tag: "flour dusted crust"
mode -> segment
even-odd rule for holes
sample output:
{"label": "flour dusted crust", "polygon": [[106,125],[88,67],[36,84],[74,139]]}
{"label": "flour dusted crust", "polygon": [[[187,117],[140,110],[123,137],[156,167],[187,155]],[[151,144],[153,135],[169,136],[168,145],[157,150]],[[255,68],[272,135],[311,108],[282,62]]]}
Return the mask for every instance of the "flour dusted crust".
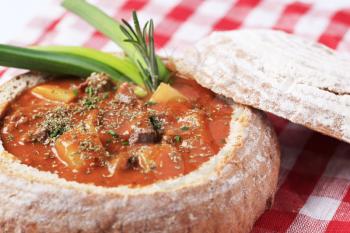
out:
{"label": "flour dusted crust", "polygon": [[216,92],[232,98],[236,102],[252,106],[259,109],[270,112],[294,122],[298,123],[320,132],[350,143],[350,59],[346,59],[332,50],[320,44],[314,43],[283,32],[270,30],[238,30],[226,32],[216,32],[201,41],[191,49],[184,53],[184,58],[175,59],[174,63],[180,72],[194,74],[195,79],[202,85]]}
{"label": "flour dusted crust", "polygon": [[[3,150],[0,155],[0,232],[7,232],[65,233],[82,232],[187,232],[249,232],[254,222],[272,203],[276,187],[279,167],[279,150],[277,141],[273,130],[262,113],[256,110],[237,104],[233,104],[233,114],[227,143],[221,151],[198,169],[188,175],[139,188],[130,188],[123,186],[112,188],[107,188],[67,181],[58,177],[54,174],[40,171],[34,168],[21,164],[10,154]],[[23,90],[44,80],[42,75],[29,73],[11,81],[0,87],[0,105],[12,99]]]}

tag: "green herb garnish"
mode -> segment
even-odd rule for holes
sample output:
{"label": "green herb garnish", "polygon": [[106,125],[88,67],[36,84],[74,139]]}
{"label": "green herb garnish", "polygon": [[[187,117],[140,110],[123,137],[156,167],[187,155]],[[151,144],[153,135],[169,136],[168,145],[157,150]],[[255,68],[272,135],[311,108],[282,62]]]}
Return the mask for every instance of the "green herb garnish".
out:
{"label": "green herb garnish", "polygon": [[106,146],[108,147],[112,142],[112,140],[111,139],[107,139],[106,142]]}
{"label": "green herb garnish", "polygon": [[175,136],[174,137],[175,141],[178,143],[180,143],[182,140],[181,136],[177,135]]}
{"label": "green herb garnish", "polygon": [[189,128],[188,126],[184,126],[180,128],[182,131],[186,131],[190,129]]}
{"label": "green herb garnish", "polygon": [[105,99],[109,98],[110,94],[109,92],[104,92],[102,98]]}
{"label": "green herb garnish", "polygon": [[124,141],[123,140],[122,145],[127,146],[129,145],[129,142],[128,141]]}
{"label": "green herb garnish", "polygon": [[87,87],[86,87],[85,91],[88,95],[90,97],[94,96],[95,91],[94,91],[93,87],[89,86]]}
{"label": "green herb garnish", "polygon": [[97,103],[101,100],[96,96],[88,96],[82,100],[82,104],[84,108],[89,110],[94,109],[97,107]]}
{"label": "green herb garnish", "polygon": [[162,122],[157,118],[159,117],[154,116],[150,116],[149,119],[154,129],[157,131],[161,130],[162,126]]}
{"label": "green herb garnish", "polygon": [[76,95],[76,98],[79,94],[79,90],[76,88],[72,88],[72,90],[75,97]]}
{"label": "green herb garnish", "polygon": [[58,129],[54,129],[54,131],[50,132],[49,135],[50,138],[55,138],[62,134],[64,131],[64,129],[62,128],[56,128]]}
{"label": "green herb garnish", "polygon": [[10,133],[7,137],[7,141],[10,142],[14,140],[14,136],[11,134]]}
{"label": "green herb garnish", "polygon": [[117,138],[118,136],[116,132],[112,130],[108,130],[107,133],[111,135],[113,138]]}

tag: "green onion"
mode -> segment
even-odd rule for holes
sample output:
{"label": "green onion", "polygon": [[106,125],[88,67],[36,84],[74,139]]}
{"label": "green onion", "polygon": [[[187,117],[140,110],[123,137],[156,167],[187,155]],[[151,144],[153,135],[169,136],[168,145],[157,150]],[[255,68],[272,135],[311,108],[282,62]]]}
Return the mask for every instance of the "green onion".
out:
{"label": "green onion", "polygon": [[65,54],[77,55],[95,60],[108,65],[122,73],[129,78],[134,82],[139,85],[143,85],[142,77],[138,69],[128,58],[124,57],[119,57],[112,54],[89,48],[74,46],[41,46],[32,48],[44,51],[57,52]]}
{"label": "green onion", "polygon": [[[140,63],[142,67],[148,67],[144,60],[141,54],[137,50],[133,44],[124,41],[128,39],[122,31],[121,29],[121,25],[111,17],[106,14],[102,11],[96,7],[88,3],[84,0],[65,0],[61,3],[63,7],[79,16],[99,31],[108,37],[113,41],[119,45],[123,50],[134,62],[137,66]],[[160,76],[159,79],[164,82],[168,82],[169,72],[164,64],[158,56],[157,59],[157,63]]]}
{"label": "green onion", "polygon": [[141,98],[146,97],[148,93],[144,88],[138,86],[136,87],[135,87],[134,91],[135,95]]}
{"label": "green onion", "polygon": [[103,63],[89,58],[76,55],[45,51],[42,51],[34,49],[24,48],[13,46],[0,44],[0,65],[5,66],[47,72],[59,74],[65,74],[81,76],[88,76],[94,72],[103,72],[109,75],[113,81],[119,82],[120,81],[129,81],[126,77],[118,71]]}

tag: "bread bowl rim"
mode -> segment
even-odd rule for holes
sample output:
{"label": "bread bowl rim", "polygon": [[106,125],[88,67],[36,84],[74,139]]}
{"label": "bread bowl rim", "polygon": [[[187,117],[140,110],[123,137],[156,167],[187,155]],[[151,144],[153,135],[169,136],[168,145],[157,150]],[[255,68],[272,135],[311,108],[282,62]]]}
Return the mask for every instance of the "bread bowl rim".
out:
{"label": "bread bowl rim", "polygon": [[[12,169],[19,169],[16,171],[12,171],[6,168],[6,172],[10,175],[14,175],[40,183],[45,184],[53,184],[70,189],[77,189],[83,192],[96,193],[103,192],[124,195],[151,194],[160,191],[173,191],[191,186],[197,186],[216,179],[224,165],[225,160],[233,154],[237,148],[245,143],[242,140],[246,122],[245,116],[238,116],[249,108],[238,104],[232,104],[233,112],[231,115],[229,134],[225,144],[218,153],[214,155],[195,170],[185,175],[169,179],[157,181],[157,182],[147,185],[138,187],[129,187],[126,185],[122,185],[114,187],[107,187],[97,186],[93,184],[86,184],[73,181],[68,181],[50,172],[41,171],[36,168],[20,163],[15,156],[6,151],[1,145],[2,151],[0,151],[0,167],[2,167],[1,171],[4,172],[3,165],[7,165],[8,168],[17,165]],[[6,89],[10,82],[14,82],[15,78],[6,82],[0,86],[0,91],[6,90]],[[12,96],[13,99],[24,90],[31,87],[31,84],[22,90],[18,91],[15,96]],[[20,82],[22,78],[32,74],[30,73],[25,73],[16,81]],[[34,81],[34,85],[46,80],[45,75],[43,80]],[[4,101],[0,100],[0,105],[4,103]],[[1,117],[0,122],[1,122],[3,117]],[[0,143],[2,144],[1,138]]]}

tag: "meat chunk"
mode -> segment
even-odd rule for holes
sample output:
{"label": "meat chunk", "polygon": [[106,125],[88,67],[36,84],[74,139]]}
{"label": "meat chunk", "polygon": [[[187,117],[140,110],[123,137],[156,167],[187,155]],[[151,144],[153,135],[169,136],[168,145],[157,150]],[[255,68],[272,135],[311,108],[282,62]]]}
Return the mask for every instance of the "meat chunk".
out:
{"label": "meat chunk", "polygon": [[21,110],[17,110],[19,111],[14,112],[12,116],[9,118],[8,116],[7,119],[9,119],[9,123],[8,128],[9,130],[13,130],[22,124],[24,124],[28,122],[28,118]]}
{"label": "meat chunk", "polygon": [[[130,137],[129,139],[129,143],[131,144],[136,143],[155,143],[160,142],[162,135],[162,122],[155,116],[149,116],[147,122],[147,119],[143,119],[144,123],[142,128],[136,127],[133,128],[133,132]],[[144,114],[144,118],[146,116],[147,118],[148,114]]]}
{"label": "meat chunk", "polygon": [[101,130],[105,132],[113,132],[113,134],[118,135],[118,139],[122,141],[127,141],[131,145],[138,143],[155,143],[160,141],[160,133],[155,129],[150,120],[150,117],[147,111],[139,106],[131,105],[122,105],[118,104],[116,109],[111,108],[104,111],[103,116],[101,120]]}
{"label": "meat chunk", "polygon": [[26,142],[45,142],[49,135],[49,131],[42,127],[39,128],[37,128],[34,132],[30,131],[26,133],[21,137],[21,141]]}
{"label": "meat chunk", "polygon": [[113,104],[109,104],[103,107],[103,115],[101,121],[101,126],[103,130],[107,132],[112,131],[117,135],[120,140],[126,141],[131,145],[138,143],[155,143],[160,141],[160,136],[159,132],[155,128],[150,119],[150,115],[147,110],[147,108],[142,101],[138,100],[133,91],[133,86],[128,83],[123,83],[119,88],[117,92],[113,101]]}
{"label": "meat chunk", "polygon": [[86,81],[88,86],[92,87],[96,93],[99,92],[103,92],[112,90],[113,86],[113,84],[110,80],[109,76],[103,73],[92,73],[87,79]]}
{"label": "meat chunk", "polygon": [[133,86],[128,83],[123,83],[119,88],[116,95],[116,100],[122,103],[127,104],[131,104],[131,103],[136,101],[137,99],[136,95],[135,95],[133,90]]}
{"label": "meat chunk", "polygon": [[129,140],[129,144],[142,143],[155,143],[160,141],[161,136],[152,128],[136,128],[132,133],[130,136]]}
{"label": "meat chunk", "polygon": [[49,143],[54,139],[66,131],[71,128],[72,122],[71,123],[72,115],[71,110],[63,106],[59,106],[45,113],[42,122],[38,123],[36,129],[30,131],[24,135],[23,134],[22,140],[25,142],[34,142],[45,143],[45,144]]}

